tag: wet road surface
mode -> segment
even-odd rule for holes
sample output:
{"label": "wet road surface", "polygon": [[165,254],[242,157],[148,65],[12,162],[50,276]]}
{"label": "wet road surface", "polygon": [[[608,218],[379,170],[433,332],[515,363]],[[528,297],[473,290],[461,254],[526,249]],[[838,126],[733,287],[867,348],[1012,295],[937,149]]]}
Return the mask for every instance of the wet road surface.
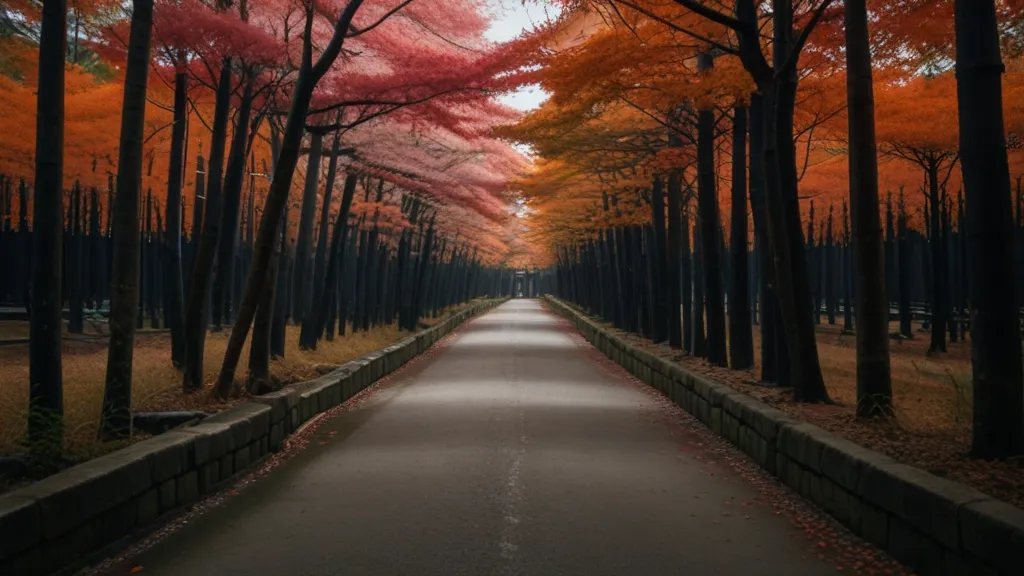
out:
{"label": "wet road surface", "polygon": [[738,507],[759,499],[757,488],[743,477],[722,468],[712,475],[698,452],[677,441],[662,418],[665,408],[581,340],[570,326],[536,301],[513,300],[461,327],[453,339],[428,357],[413,363],[355,409],[321,422],[306,449],[254,484],[106,573],[125,574],[133,567],[145,576],[510,575],[835,575],[836,567],[819,558],[806,538],[764,503]]}

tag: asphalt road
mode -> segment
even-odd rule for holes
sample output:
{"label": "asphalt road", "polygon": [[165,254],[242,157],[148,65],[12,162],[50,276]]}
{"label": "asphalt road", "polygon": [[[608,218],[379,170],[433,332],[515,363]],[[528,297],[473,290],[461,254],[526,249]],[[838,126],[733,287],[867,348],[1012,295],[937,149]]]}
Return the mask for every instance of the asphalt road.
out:
{"label": "asphalt road", "polygon": [[676,440],[664,420],[664,408],[649,395],[595,358],[598,353],[572,335],[570,327],[535,301],[514,300],[462,327],[454,340],[430,357],[415,363],[357,408],[322,423],[306,450],[246,489],[107,573],[124,575],[134,566],[143,576],[498,575],[801,575],[836,574],[836,567],[819,558],[806,539],[766,504],[739,505],[760,499],[755,485],[721,466],[713,476],[697,450]]}

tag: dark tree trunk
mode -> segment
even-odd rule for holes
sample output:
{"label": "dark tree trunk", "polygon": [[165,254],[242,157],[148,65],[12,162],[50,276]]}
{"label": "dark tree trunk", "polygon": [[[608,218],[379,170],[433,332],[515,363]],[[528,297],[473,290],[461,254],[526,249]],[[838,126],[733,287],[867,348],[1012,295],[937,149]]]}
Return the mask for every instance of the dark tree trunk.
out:
{"label": "dark tree trunk", "polygon": [[84,246],[84,229],[82,203],[83,201],[80,184],[76,181],[73,191],[72,202],[69,212],[71,213],[72,223],[69,229],[71,239],[68,249],[70,257],[66,259],[68,266],[68,276],[66,284],[68,289],[69,312],[68,333],[82,334],[84,330],[84,316],[82,292],[82,285]]}
{"label": "dark tree trunk", "polygon": [[[338,271],[344,265],[343,258],[343,248],[346,239],[348,215],[356,188],[357,176],[353,173],[349,173],[345,180],[341,205],[333,231],[329,252],[329,257],[325,277],[321,282],[314,285],[314,304],[310,316],[311,322],[304,323],[300,337],[300,347],[308,349],[315,349],[317,343],[322,336],[327,323],[327,315],[330,304],[332,289],[336,286]],[[309,324],[309,333],[307,333],[307,324]]]}
{"label": "dark tree trunk", "polygon": [[203,366],[207,316],[210,297],[210,283],[221,232],[222,176],[231,91],[230,59],[223,59],[215,104],[214,121],[206,191],[205,209],[201,238],[198,242],[188,289],[185,320],[186,348],[183,385],[184,392],[195,392],[203,387]]}
{"label": "dark tree trunk", "polygon": [[[63,403],[61,350],[63,322],[62,317],[62,251],[64,136],[64,79],[66,47],[67,0],[45,1],[42,10],[37,97],[35,196],[33,211],[34,229],[32,247],[32,286],[30,309],[30,359],[29,366],[30,388],[28,425],[30,449],[38,456],[50,459],[60,455],[63,436]],[[26,213],[25,195],[21,195],[21,212]]]}
{"label": "dark tree trunk", "polygon": [[[678,349],[683,346],[681,319],[681,262],[682,257],[680,244],[683,232],[682,225],[682,209],[681,170],[672,170],[668,177],[668,236],[667,240],[668,258],[668,299],[669,343],[671,348]],[[606,240],[605,247],[611,246],[611,242]],[[607,239],[610,231],[606,230],[605,234]],[[617,292],[614,300],[619,301]],[[614,290],[613,285],[609,286]]]}
{"label": "dark tree trunk", "polygon": [[653,230],[652,260],[653,268],[651,275],[654,281],[653,300],[652,304],[653,314],[652,339],[656,342],[661,342],[667,339],[669,326],[666,311],[666,293],[668,289],[666,266],[666,238],[665,205],[663,179],[659,176],[654,179],[652,187],[651,199]]}
{"label": "dark tree trunk", "polygon": [[941,208],[943,193],[940,188],[937,162],[931,162],[928,171],[929,193],[928,198],[930,206],[929,225],[931,232],[930,241],[932,276],[931,323],[931,339],[929,349],[929,354],[946,352],[946,316],[948,312],[948,300],[946,296],[948,289],[947,261],[941,225]]}
{"label": "dark tree trunk", "polygon": [[729,322],[730,364],[733,369],[747,369],[754,367],[754,353],[748,294],[747,232],[748,232],[746,155],[747,139],[747,108],[735,108],[733,116],[732,180],[732,195],[730,252],[732,269],[729,300]]}
{"label": "dark tree trunk", "polygon": [[966,205],[970,273],[972,362],[974,409],[972,455],[981,458],[1002,458],[1024,452],[1024,388],[1019,320],[1019,302],[1015,302],[1012,213],[1008,163],[1004,130],[1001,84],[1002,67],[994,0],[955,0],[957,70],[960,136]]}
{"label": "dark tree trunk", "polygon": [[694,319],[693,312],[695,307],[693,291],[694,287],[693,274],[693,259],[691,247],[691,229],[689,211],[690,198],[692,194],[690,190],[686,190],[681,211],[681,245],[680,249],[681,255],[681,298],[682,320],[681,326],[683,341],[683,349],[689,353],[695,355],[694,334]]}
{"label": "dark tree trunk", "polygon": [[877,155],[875,130],[872,70],[866,0],[845,0],[845,12],[849,146],[850,201],[858,304],[856,311],[857,367],[857,416],[863,418],[892,415],[892,395],[888,331],[889,307],[885,288],[886,272],[884,246],[879,210]]}
{"label": "dark tree trunk", "polygon": [[[705,302],[707,329],[707,358],[710,365],[727,366],[726,323],[724,304],[724,292],[719,246],[720,223],[716,183],[717,179],[714,154],[714,109],[707,109],[698,112],[698,147],[697,155],[698,177],[698,210],[700,214],[703,289]],[[698,56],[698,67],[702,70],[711,70],[713,62],[709,53]]]}
{"label": "dark tree trunk", "polygon": [[271,346],[271,331],[274,311],[275,289],[275,284],[273,280],[277,274],[280,260],[279,255],[275,255],[272,260],[270,276],[271,280],[266,283],[255,317],[248,366],[249,371],[247,387],[250,392],[256,394],[272,387],[270,368]]}
{"label": "dark tree trunk", "polygon": [[901,189],[899,200],[897,222],[898,282],[898,303],[900,334],[907,339],[913,338],[911,322],[911,311],[910,306],[911,294],[910,263],[911,261],[907,236],[907,218],[905,200]]}
{"label": "dark tree trunk", "polygon": [[174,120],[170,150],[166,215],[166,229],[164,235],[165,253],[165,275],[163,284],[165,292],[165,322],[171,333],[171,359],[174,366],[181,366],[184,361],[184,321],[183,312],[184,304],[181,255],[182,193],[184,174],[184,153],[186,134],[188,73],[182,69],[175,74]]}
{"label": "dark tree trunk", "polygon": [[307,308],[307,286],[310,281],[307,277],[313,234],[313,224],[317,201],[319,176],[322,147],[322,133],[312,131],[299,224],[298,234],[296,244],[294,269],[292,276],[292,317],[296,323],[303,322]]}
{"label": "dark tree trunk", "polygon": [[834,210],[834,206],[830,204],[829,211],[824,238],[824,254],[822,260],[823,286],[826,312],[829,325],[836,325],[836,298],[834,286],[835,272],[835,245],[833,233]]}
{"label": "dark tree trunk", "polygon": [[[340,149],[340,134],[335,134],[333,141],[327,176],[324,190],[317,243],[315,251],[312,291],[313,298],[309,305],[310,310],[319,304],[319,292],[324,282],[326,271],[330,235],[329,232],[331,201],[333,197],[333,189],[337,173],[337,166]],[[322,332],[322,326],[318,325],[324,319],[314,316],[316,324],[315,328],[318,333]],[[342,218],[339,222],[345,222]]]}
{"label": "dark tree trunk", "polygon": [[[765,160],[767,188],[768,226],[774,260],[774,277],[781,311],[780,324],[787,340],[785,347],[789,361],[788,370],[796,401],[819,402],[828,400],[818,358],[813,318],[805,312],[813,306],[807,262],[803,255],[803,236],[799,226],[800,214],[797,191],[796,158],[793,137],[793,120],[796,90],[795,72],[776,82],[773,98],[766,98],[766,109],[773,111],[767,114]],[[791,14],[776,24],[776,34],[788,35],[791,31]],[[787,44],[790,39],[776,37],[776,47]],[[779,30],[780,23],[785,29]]]}
{"label": "dark tree trunk", "polygon": [[243,78],[245,85],[238,110],[228,158],[223,190],[223,200],[221,214],[221,232],[218,247],[216,270],[213,278],[211,307],[214,326],[220,328],[224,322],[231,322],[229,309],[234,281],[242,191],[245,180],[246,149],[249,138],[250,117],[253,97],[253,79]]}
{"label": "dark tree trunk", "polygon": [[282,215],[282,221],[278,224],[281,231],[278,245],[276,258],[279,260],[276,272],[276,278],[271,277],[275,284],[275,291],[274,314],[271,329],[271,356],[283,358],[286,352],[287,319],[289,307],[289,292],[291,273],[291,261],[290,253],[291,249],[288,238],[288,214],[289,210],[285,208]]}
{"label": "dark tree trunk", "polygon": [[778,377],[777,313],[778,303],[774,282],[774,265],[768,229],[765,187],[764,151],[765,147],[765,117],[764,102],[761,95],[755,94],[751,96],[750,117],[750,202],[758,257],[759,277],[760,330],[761,342],[761,380],[765,382],[778,382]]}
{"label": "dark tree trunk", "polygon": [[135,331],[135,317],[137,313],[140,248],[138,235],[146,100],[153,12],[153,0],[134,0],[129,41],[122,114],[113,233],[114,251],[109,324],[110,332],[104,396],[100,432],[102,437],[107,439],[127,437],[131,432],[132,422],[131,403],[133,350]]}
{"label": "dark tree trunk", "polygon": [[703,358],[707,356],[707,342],[705,336],[705,292],[703,257],[704,252],[703,247],[704,242],[702,226],[698,215],[695,222],[694,229],[693,272],[693,291],[692,322],[693,330],[691,355]]}

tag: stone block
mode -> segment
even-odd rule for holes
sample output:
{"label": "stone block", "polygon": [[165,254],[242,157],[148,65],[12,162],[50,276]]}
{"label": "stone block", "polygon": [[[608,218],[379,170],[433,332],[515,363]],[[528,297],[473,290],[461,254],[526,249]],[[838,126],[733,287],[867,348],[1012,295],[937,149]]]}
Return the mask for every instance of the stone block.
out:
{"label": "stone block", "polygon": [[214,423],[225,424],[232,430],[233,446],[237,448],[248,444],[252,438],[262,436],[269,431],[271,419],[271,407],[266,405],[252,402],[247,402],[230,408],[207,419],[204,423]]}
{"label": "stone block", "polygon": [[866,503],[862,503],[862,514],[860,528],[860,534],[862,538],[881,548],[885,548],[888,537],[888,530],[890,515],[885,512]]}
{"label": "stone block", "polygon": [[710,409],[710,421],[709,428],[717,434],[722,435],[722,408],[713,406]]}
{"label": "stone block", "polygon": [[1002,574],[1020,574],[1024,563],[1024,511],[1001,501],[993,500],[984,500],[964,505],[959,512],[959,523],[963,548],[995,568]]}
{"label": "stone block", "polygon": [[233,468],[236,473],[240,473],[248,467],[250,463],[250,451],[249,446],[245,446],[235,451],[234,456]]}
{"label": "stone block", "polygon": [[[808,492],[805,496],[814,504],[820,508],[824,509],[825,501],[824,494],[823,481],[821,477],[811,471],[807,471],[807,476]],[[774,456],[777,460],[778,455]]]}
{"label": "stone block", "polygon": [[150,462],[146,458],[118,451],[75,466],[8,494],[4,499],[33,500],[37,503],[40,516],[42,535],[45,539],[53,539],[80,526],[149,489],[152,485]]}
{"label": "stone block", "polygon": [[169,479],[161,484],[158,489],[159,493],[159,501],[161,513],[164,513],[173,509],[177,506],[177,496],[176,479]]}
{"label": "stone block", "polygon": [[7,495],[0,497],[0,559],[9,558],[37,544],[42,538],[41,518],[40,511],[34,499]]}
{"label": "stone block", "polygon": [[955,552],[945,548],[943,552],[941,576],[998,576],[994,568],[984,564],[976,558],[972,558],[968,559]]}
{"label": "stone block", "polygon": [[914,569],[914,571],[922,576],[940,576],[942,570],[943,548],[935,542],[902,520],[896,517],[890,517],[889,522],[887,550],[893,557]]}
{"label": "stone block", "polygon": [[121,449],[118,453],[125,456],[145,459],[149,464],[151,472],[153,485],[181,474],[186,470],[194,466],[194,446],[196,435],[182,430],[176,430],[133,444]]}
{"label": "stone block", "polygon": [[221,456],[219,463],[220,482],[223,482],[231,478],[236,471],[234,467],[235,457],[234,452],[232,452]]}
{"label": "stone block", "polygon": [[219,460],[215,460],[199,466],[198,473],[198,486],[200,494],[208,494],[214,491],[220,480]]}
{"label": "stone block", "polygon": [[824,502],[824,509],[841,523],[849,525],[851,512],[851,499],[856,499],[856,496],[847,491],[843,486],[828,479],[822,477],[822,490]]}
{"label": "stone block", "polygon": [[873,461],[877,454],[850,441],[823,431],[810,440],[818,442],[822,445],[821,468],[823,474],[847,490],[856,492],[861,473],[869,460]]}
{"label": "stone block", "polygon": [[194,444],[194,461],[196,465],[201,465],[212,460],[216,460],[234,448],[234,436],[230,427],[223,423],[204,423],[184,430],[181,432],[195,435]]}
{"label": "stone block", "polygon": [[0,555],[0,574],[23,575],[27,575],[46,574],[52,571],[49,567],[45,566],[42,555],[42,546],[34,546],[22,552],[6,557]]}
{"label": "stone block", "polygon": [[272,426],[268,437],[269,441],[269,450],[276,452],[278,451],[283,447],[284,437],[283,423],[277,423]]}
{"label": "stone block", "polygon": [[193,470],[184,474],[176,479],[176,500],[179,507],[190,503],[194,501],[198,498],[199,494],[198,475],[197,471]]}
{"label": "stone block", "polygon": [[791,458],[798,461],[802,465],[816,473],[821,473],[821,459],[823,444],[815,440],[819,434],[828,434],[819,427],[803,422],[797,423],[788,423],[779,427],[775,442],[777,450],[784,452]]}
{"label": "stone block", "polygon": [[137,513],[136,526],[147,526],[156,520],[160,514],[160,498],[158,489],[152,489],[139,496],[136,505]]}
{"label": "stone block", "polygon": [[253,402],[260,403],[271,407],[270,421],[274,423],[282,421],[287,415],[299,402],[299,392],[293,388],[287,388],[278,391],[259,396],[253,398]]}
{"label": "stone block", "polygon": [[286,424],[286,432],[289,433],[293,432],[299,428],[303,422],[300,417],[300,410],[298,405],[297,407],[292,408],[285,420]]}
{"label": "stone block", "polygon": [[257,440],[249,445],[249,460],[250,464],[254,464],[260,461],[263,455],[260,451],[260,442]]}
{"label": "stone block", "polygon": [[863,467],[858,492],[864,500],[904,520],[918,530],[950,549],[958,549],[960,542],[959,511],[962,506],[989,499],[984,494],[963,485],[937,477],[921,470],[891,461],[885,457],[881,457]]}

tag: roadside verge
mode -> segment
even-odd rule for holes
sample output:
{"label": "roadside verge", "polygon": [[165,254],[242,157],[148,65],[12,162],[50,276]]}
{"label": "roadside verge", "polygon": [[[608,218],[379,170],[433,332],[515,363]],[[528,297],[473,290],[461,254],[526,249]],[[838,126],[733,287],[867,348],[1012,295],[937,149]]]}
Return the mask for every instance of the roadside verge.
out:
{"label": "roadside verge", "polygon": [[969,487],[900,463],[889,457],[863,447],[764,404],[751,397],[626,342],[560,300],[545,297],[552,309],[572,322],[591,344],[640,380],[657,389],[795,491],[830,514],[857,535],[883,549],[924,576],[983,575],[1019,575],[1024,565],[1024,511]]}
{"label": "roadside verge", "polygon": [[471,306],[399,342],[366,355],[314,380],[291,385],[280,391],[260,396],[211,416],[195,426],[176,429],[68,469],[23,488],[0,496],[0,574],[14,576],[42,575],[81,567],[97,552],[155,523],[159,518],[183,508],[223,486],[282,447],[286,438],[311,418],[342,403],[423,352],[469,318],[500,304],[504,300],[488,300]]}

